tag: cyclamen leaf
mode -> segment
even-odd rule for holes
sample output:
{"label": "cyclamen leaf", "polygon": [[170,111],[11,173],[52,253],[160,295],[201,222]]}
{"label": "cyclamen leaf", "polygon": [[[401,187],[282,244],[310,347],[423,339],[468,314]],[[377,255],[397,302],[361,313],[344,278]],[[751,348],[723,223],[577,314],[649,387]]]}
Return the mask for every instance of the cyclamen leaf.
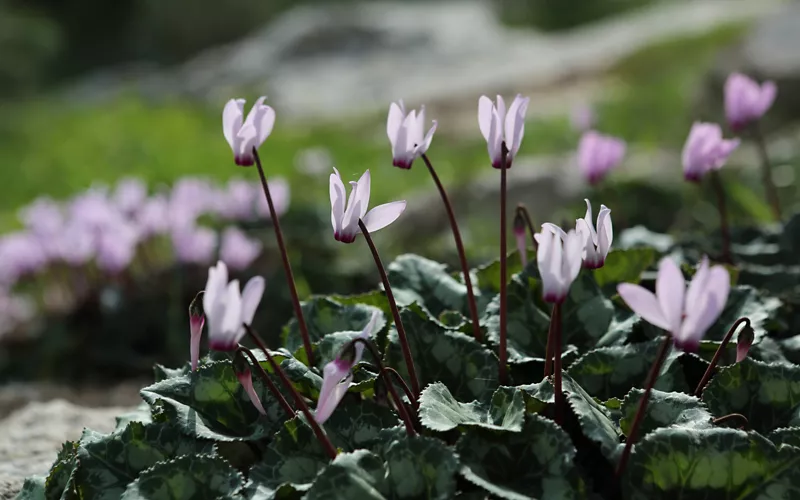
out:
{"label": "cyclamen leaf", "polygon": [[421,498],[447,500],[453,497],[456,489],[456,474],[459,465],[458,458],[453,449],[438,439],[420,436],[397,439],[387,447],[385,454],[386,466],[388,474],[386,480],[391,499],[416,499]]}
{"label": "cyclamen leaf", "polygon": [[724,428],[698,429],[676,428],[661,428],[647,435],[636,444],[622,481],[624,497],[634,500],[651,500],[655,498],[719,498],[743,499],[794,498],[800,493],[800,449],[789,447],[778,449],[769,441],[757,433]]}
{"label": "cyclamen leaf", "polygon": [[520,433],[507,433],[497,434],[481,428],[469,429],[457,442],[456,447],[461,463],[460,473],[468,480],[496,497],[513,500],[543,499],[576,499],[585,498],[585,487],[574,466],[576,451],[568,435],[553,422],[537,415],[531,415]]}
{"label": "cyclamen leaf", "polygon": [[215,455],[187,455],[171,460],[160,462],[140,474],[136,480],[131,483],[120,498],[124,500],[211,500],[240,498],[238,494],[244,483],[244,477],[223,459]]}
{"label": "cyclamen leaf", "polygon": [[[387,268],[387,275],[397,302],[398,306],[408,306],[415,303],[423,307],[434,316],[439,316],[442,312],[450,310],[468,314],[466,286],[448,273],[445,265],[414,254],[404,254],[396,258]],[[480,290],[475,290],[476,294],[480,294]]]}
{"label": "cyclamen leaf", "polygon": [[793,446],[800,449],[800,427],[788,427],[777,429],[769,433],[768,437],[776,446],[785,445]]}
{"label": "cyclamen leaf", "polygon": [[[650,395],[646,411],[639,428],[637,440],[650,432],[663,427],[682,427],[690,429],[702,429],[712,427],[711,421],[713,417],[704,404],[699,398],[678,392],[665,392],[657,390],[653,390]],[[633,388],[622,402],[620,426],[623,432],[627,436],[644,392],[641,388]]]}
{"label": "cyclamen leaf", "polygon": [[44,484],[44,493],[47,498],[61,498],[71,480],[77,464],[77,459],[78,443],[67,441],[59,452],[56,460]]}
{"label": "cyclamen leaf", "polygon": [[[659,348],[663,341],[659,339],[649,342],[600,348],[589,352],[570,366],[568,373],[578,384],[595,397],[604,400],[614,397],[624,397],[632,387],[642,387],[650,369],[655,360]],[[665,360],[654,388],[664,391],[689,391],[679,359],[681,355],[679,351],[672,349]]]}
{"label": "cyclamen leaf", "polygon": [[[401,310],[400,314],[408,339],[416,370],[421,386],[439,381],[445,384],[456,399],[468,400],[481,399],[489,396],[498,387],[498,361],[494,354],[471,337],[462,333],[450,330],[427,314],[422,308],[415,304]],[[387,365],[396,369],[408,381],[408,371],[403,358],[396,330],[392,329],[389,336],[389,343],[385,356]]]}
{"label": "cyclamen leaf", "polygon": [[422,391],[419,401],[419,412],[422,425],[430,429],[443,432],[452,430],[460,426],[477,426],[489,429],[519,432],[522,428],[525,412],[525,406],[522,392],[512,387],[501,387],[494,394],[490,402],[484,404],[477,401],[466,403],[458,402],[452,395],[444,384],[438,382],[430,385]]}
{"label": "cyclamen leaf", "polygon": [[702,396],[704,401],[715,416],[719,417],[732,413],[739,413],[747,417],[749,427],[766,435],[775,428],[800,425],[800,367],[782,364],[769,364],[747,358],[740,363],[721,368],[705,389]]}
{"label": "cyclamen leaf", "polygon": [[599,445],[604,456],[614,460],[619,450],[620,435],[619,431],[611,419],[610,414],[606,408],[598,403],[578,384],[568,375],[564,374],[562,380],[562,389],[566,394],[568,403],[577,417],[584,435]]}
{"label": "cyclamen leaf", "polygon": [[46,477],[34,475],[25,479],[21,489],[15,498],[17,500],[44,500],[51,497],[45,495],[45,485]]}
{"label": "cyclamen leaf", "polygon": [[131,422],[124,428],[102,437],[94,437],[86,442],[81,442],[77,452],[79,464],[75,474],[78,491],[82,497],[97,499],[117,499],[124,492],[127,485],[136,479],[140,472],[160,462],[183,455],[210,453],[214,451],[213,443],[208,441],[200,441],[182,434],[178,428],[171,425],[135,422]]}
{"label": "cyclamen leaf", "polygon": [[594,278],[599,286],[604,289],[610,289],[614,294],[615,290],[614,287],[620,283],[639,283],[642,272],[649,268],[655,261],[657,256],[657,251],[652,248],[632,248],[630,249],[616,249],[611,251],[608,255],[602,268],[597,269],[593,271]]}
{"label": "cyclamen leaf", "polygon": [[384,500],[389,489],[387,484],[386,471],[383,460],[373,453],[366,450],[358,450],[354,452],[339,454],[334,461],[319,474],[304,498],[308,500],[318,500],[339,499],[343,500],[360,499]]}

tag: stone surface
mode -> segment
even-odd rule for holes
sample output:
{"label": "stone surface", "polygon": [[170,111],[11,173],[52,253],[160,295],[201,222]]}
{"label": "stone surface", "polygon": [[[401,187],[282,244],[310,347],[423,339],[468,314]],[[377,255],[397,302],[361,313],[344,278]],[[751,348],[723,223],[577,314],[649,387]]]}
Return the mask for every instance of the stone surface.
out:
{"label": "stone surface", "polygon": [[115,426],[115,417],[132,409],[128,407],[114,407],[90,408],[77,406],[60,398],[46,402],[34,402],[16,411],[0,422],[0,493],[0,499],[12,498],[20,489],[25,477],[32,475],[46,475],[64,441],[79,439],[85,427],[101,432],[110,432]]}
{"label": "stone surface", "polygon": [[[283,118],[333,118],[384,109],[388,102],[402,97],[411,103],[449,103],[475,99],[480,93],[535,89],[557,85],[573,77],[600,73],[617,61],[642,47],[664,39],[701,33],[721,24],[750,19],[775,10],[781,0],[702,0],[663,2],[566,32],[548,33],[507,28],[498,22],[489,0],[448,0],[435,2],[350,2],[294,9],[264,29],[226,47],[215,48],[173,69],[161,71],[142,67],[127,71],[110,71],[84,80],[69,91],[71,98],[96,99],[136,88],[157,99],[172,94],[200,97],[218,106],[233,94],[252,95],[267,93]],[[547,107],[541,101],[531,111]]]}
{"label": "stone surface", "polygon": [[785,3],[777,12],[760,20],[741,43],[722,54],[709,78],[708,91],[702,96],[703,100],[713,101],[721,99],[724,81],[731,72],[740,71],[757,78],[774,80],[778,86],[778,95],[775,103],[767,116],[767,125],[782,125],[790,121],[800,119],[800,49],[800,2]]}

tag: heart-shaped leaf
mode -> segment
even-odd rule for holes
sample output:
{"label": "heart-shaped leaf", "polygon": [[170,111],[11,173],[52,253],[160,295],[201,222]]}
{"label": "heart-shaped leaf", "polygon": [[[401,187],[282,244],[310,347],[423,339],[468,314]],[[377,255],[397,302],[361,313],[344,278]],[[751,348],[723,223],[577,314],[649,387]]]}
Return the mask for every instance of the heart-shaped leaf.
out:
{"label": "heart-shaped leaf", "polygon": [[525,406],[522,392],[514,388],[502,387],[497,390],[490,401],[486,403],[475,401],[468,403],[458,402],[452,395],[444,384],[438,382],[429,385],[422,391],[419,401],[419,412],[422,425],[430,429],[443,432],[452,430],[460,426],[476,426],[496,430],[502,430],[518,432],[522,429],[525,412]]}
{"label": "heart-shaped leaf", "polygon": [[131,483],[120,498],[124,500],[202,500],[235,499],[244,484],[244,477],[223,459],[215,455],[186,455],[178,458],[158,463],[140,474],[136,480]]}

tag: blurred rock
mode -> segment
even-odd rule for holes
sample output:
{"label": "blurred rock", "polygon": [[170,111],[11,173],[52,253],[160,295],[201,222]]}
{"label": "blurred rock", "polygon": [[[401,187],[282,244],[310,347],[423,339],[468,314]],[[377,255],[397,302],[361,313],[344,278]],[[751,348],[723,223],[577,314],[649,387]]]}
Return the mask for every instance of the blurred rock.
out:
{"label": "blurred rock", "polygon": [[448,103],[474,99],[482,92],[507,92],[552,86],[573,77],[597,74],[644,46],[664,39],[701,33],[721,24],[749,19],[773,10],[780,0],[706,0],[663,2],[569,31],[550,34],[510,28],[499,23],[489,0],[451,0],[435,2],[354,2],[295,8],[264,29],[234,44],[209,51],[180,66],[163,72],[141,69],[141,77],[132,72],[110,72],[90,78],[70,88],[69,96],[93,100],[116,95],[133,87],[158,100],[170,95],[199,97],[218,106],[232,95],[257,95],[266,92],[283,117],[331,119],[383,109],[388,102],[403,97],[409,102]]}
{"label": "blurred rock", "polygon": [[21,487],[25,477],[32,475],[46,475],[65,441],[79,439],[84,428],[90,428],[99,432],[109,432],[115,428],[115,416],[131,410],[125,407],[88,408],[74,405],[64,400],[58,399],[44,403],[34,402],[15,412],[0,422],[0,469],[0,499],[9,499],[14,497]]}
{"label": "blurred rock", "polygon": [[775,103],[766,116],[766,125],[772,128],[800,118],[800,2],[787,2],[776,12],[759,21],[741,43],[721,55],[709,79],[706,92],[700,100],[707,102],[721,102],[724,82],[728,75],[735,71],[742,72],[760,80],[773,79],[778,85],[778,95]]}

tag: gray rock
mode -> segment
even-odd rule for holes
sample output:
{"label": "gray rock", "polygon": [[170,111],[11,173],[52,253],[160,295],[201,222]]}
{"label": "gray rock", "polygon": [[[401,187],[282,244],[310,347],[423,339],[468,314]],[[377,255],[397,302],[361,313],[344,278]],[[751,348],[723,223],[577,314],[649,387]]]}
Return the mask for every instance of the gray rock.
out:
{"label": "gray rock", "polygon": [[25,477],[32,475],[46,475],[56,458],[57,453],[65,441],[79,439],[84,428],[90,428],[99,432],[109,432],[115,428],[115,416],[130,411],[132,408],[120,407],[90,408],[78,406],[61,399],[46,402],[34,402],[16,411],[0,422],[0,499],[13,498],[22,486]]}

